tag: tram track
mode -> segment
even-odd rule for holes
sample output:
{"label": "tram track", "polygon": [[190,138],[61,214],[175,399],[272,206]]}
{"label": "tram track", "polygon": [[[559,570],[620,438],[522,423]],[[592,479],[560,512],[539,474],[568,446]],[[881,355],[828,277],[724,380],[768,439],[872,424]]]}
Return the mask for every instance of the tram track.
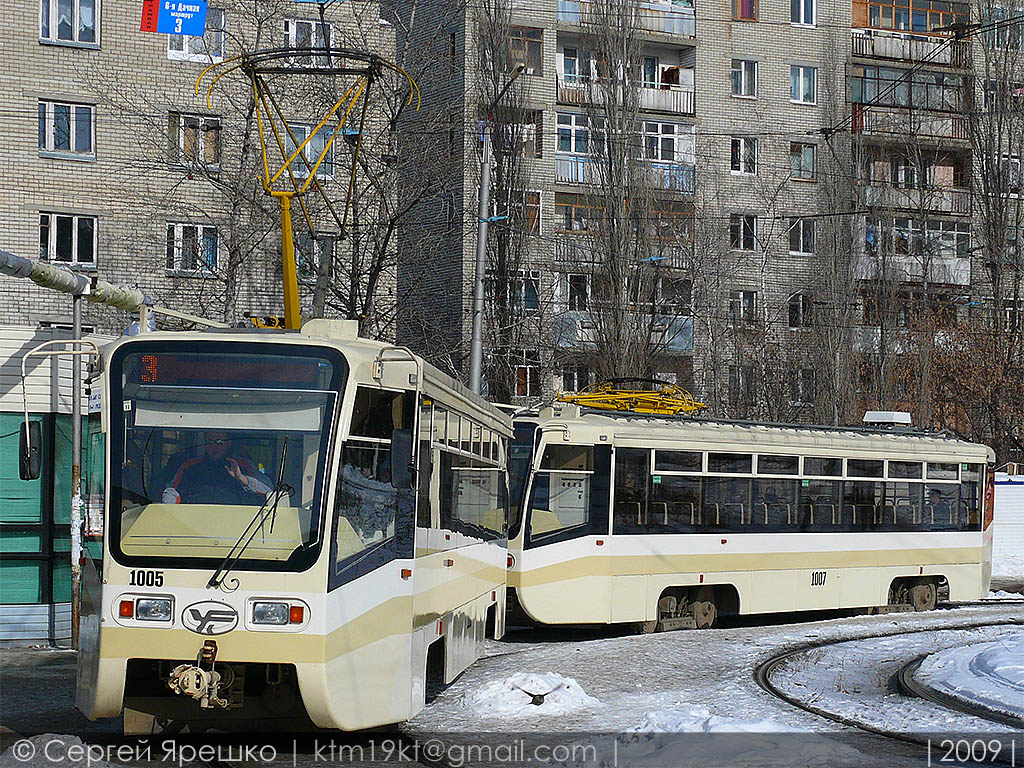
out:
{"label": "tram track", "polygon": [[[1024,618],[1007,618],[998,620],[981,621],[949,627],[930,627],[890,631],[836,640],[832,639],[806,643],[775,655],[757,665],[753,671],[754,680],[759,687],[770,695],[802,711],[813,714],[838,724],[909,744],[932,747],[935,739],[879,727],[823,708],[785,692],[772,681],[772,674],[779,666],[800,655],[820,649],[851,642],[856,642],[938,632],[948,630],[964,630],[1015,625],[1024,627]],[[991,712],[981,710],[959,702],[954,706],[936,696],[918,694],[919,686],[907,681],[909,676],[924,657],[920,656],[901,667],[896,676],[896,685],[902,695],[918,697],[948,709],[953,709],[960,713],[1014,728],[1022,728],[1019,721],[1011,723],[991,717]],[[998,604],[1020,604],[1024,601],[1008,600]],[[992,605],[995,601],[981,601],[980,604]],[[960,603],[956,605],[968,605],[974,603]]]}
{"label": "tram track", "polygon": [[903,694],[926,700],[943,707],[976,717],[982,717],[987,720],[1024,731],[1024,718],[1015,716],[986,707],[971,707],[963,701],[951,696],[944,695],[940,692],[921,684],[915,680],[914,673],[929,654],[924,654],[903,665],[897,674],[896,681]]}

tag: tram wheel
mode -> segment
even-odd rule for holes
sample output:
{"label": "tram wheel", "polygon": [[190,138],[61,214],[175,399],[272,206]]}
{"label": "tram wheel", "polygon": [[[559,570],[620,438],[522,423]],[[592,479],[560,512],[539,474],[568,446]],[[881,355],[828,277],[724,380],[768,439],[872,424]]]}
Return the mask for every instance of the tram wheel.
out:
{"label": "tram wheel", "polygon": [[937,598],[935,583],[927,579],[920,579],[909,591],[909,597],[911,605],[915,611],[920,612],[933,610],[936,606]]}
{"label": "tram wheel", "polygon": [[711,628],[715,623],[717,619],[717,609],[714,599],[714,591],[707,587],[703,587],[698,591],[692,605],[692,609],[697,630]]}

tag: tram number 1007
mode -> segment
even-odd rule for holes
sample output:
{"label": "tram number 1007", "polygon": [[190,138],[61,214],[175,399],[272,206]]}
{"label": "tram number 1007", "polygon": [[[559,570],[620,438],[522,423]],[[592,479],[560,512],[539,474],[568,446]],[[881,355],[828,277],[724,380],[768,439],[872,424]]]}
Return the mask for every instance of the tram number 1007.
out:
{"label": "tram number 1007", "polygon": [[811,575],[810,585],[813,587],[825,585],[827,572],[825,571],[813,571]]}

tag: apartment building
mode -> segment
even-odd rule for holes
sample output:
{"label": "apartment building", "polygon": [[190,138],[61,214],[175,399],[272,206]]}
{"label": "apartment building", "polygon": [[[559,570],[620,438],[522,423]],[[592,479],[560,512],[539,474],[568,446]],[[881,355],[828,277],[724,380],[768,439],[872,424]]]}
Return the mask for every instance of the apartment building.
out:
{"label": "apartment building", "polygon": [[[604,80],[636,92],[635,147],[649,171],[650,218],[672,233],[655,257],[659,270],[653,290],[632,304],[662,342],[653,372],[690,386],[720,414],[793,419],[830,417],[815,410],[825,389],[870,388],[867,378],[887,324],[900,328],[922,311],[956,315],[984,292],[985,271],[971,242],[977,206],[972,203],[973,147],[965,114],[981,95],[972,73],[978,53],[967,26],[972,20],[969,5],[925,0],[793,0],[788,4],[748,0],[639,0],[631,5],[632,66],[612,73],[593,51],[609,9],[623,5],[606,0],[559,0],[513,4],[504,20],[506,70],[522,64],[522,73],[491,116],[494,130],[510,138],[495,143],[495,152],[520,153],[521,212],[490,224],[490,236],[513,223],[528,235],[506,303],[518,304],[519,347],[485,349],[485,362],[499,358],[512,370],[513,396],[520,402],[578,388],[594,378],[586,353],[600,343],[593,333],[595,271],[586,265],[603,257],[582,235],[600,213],[592,203],[602,184],[595,145]],[[428,354],[440,351],[456,371],[467,366],[472,313],[479,151],[484,105],[496,89],[479,87],[494,19],[438,2],[447,26],[436,33],[448,59],[432,85],[435,102],[454,114],[461,136],[437,211],[451,237],[441,256],[444,282],[408,307],[398,335]],[[855,360],[841,376],[822,362],[838,351]],[[441,345],[424,342],[427,328],[445,338]],[[451,226],[453,209],[464,225]]]}
{"label": "apartment building", "polygon": [[[14,0],[5,4],[0,40],[6,62],[0,81],[0,111],[4,126],[0,159],[1,249],[114,282],[136,285],[163,306],[229,322],[282,313],[281,240],[275,204],[264,195],[257,179],[257,137],[247,99],[247,80],[227,75],[208,101],[195,82],[206,67],[250,49],[323,45],[323,27],[312,6],[277,2],[211,2],[203,38],[139,32],[142,4],[123,0]],[[18,478],[17,444],[22,408],[19,374],[22,356],[42,341],[69,336],[71,297],[0,274],[0,366],[5,384],[0,484],[0,643],[63,642],[69,631],[70,389],[71,359],[29,365],[28,404],[31,418],[43,422],[45,453],[43,478],[29,483]],[[320,267],[344,269],[351,246],[337,241],[337,221],[310,196],[313,232],[294,206],[301,298],[308,312]],[[326,10],[331,42],[393,57],[394,34],[371,3],[340,4]],[[304,90],[275,92],[298,142],[304,140],[323,115],[335,83],[313,78]],[[347,187],[351,145],[342,142],[317,168],[318,180],[337,204]],[[123,313],[84,303],[86,329],[122,334],[132,319]],[[378,286],[382,304],[393,303],[393,273],[388,273]],[[307,146],[306,159],[314,162],[325,144],[321,133]],[[102,455],[86,445],[85,467],[102,467]],[[291,168],[300,180],[308,176],[307,167],[296,159]],[[317,66],[319,58],[296,61]]]}
{"label": "apartment building", "polygon": [[[264,2],[210,2],[204,37],[140,32],[141,5],[125,0],[17,0],[9,4],[0,40],[10,62],[0,77],[0,102],[5,125],[0,171],[7,181],[0,192],[0,205],[7,212],[0,248],[143,289],[163,305],[234,323],[252,316],[282,315],[279,217],[259,185],[259,142],[249,97],[252,88],[239,72],[220,80],[207,101],[206,82],[197,90],[196,81],[205,68],[243,52],[274,47],[323,45],[324,33],[315,4]],[[344,263],[347,245],[338,242],[339,225],[311,192],[312,232],[296,206],[296,230],[302,298],[309,311],[319,264],[333,260]],[[326,25],[331,43],[371,51],[390,59],[394,52],[394,30],[380,20],[377,4],[361,2],[358,9],[339,3],[327,8]],[[64,322],[71,315],[68,298],[16,279],[0,277],[0,322],[24,324]],[[301,82],[269,79],[299,142],[305,139],[329,107],[338,84],[333,78],[310,77]],[[349,149],[338,142],[316,172],[319,181],[339,210],[347,187]],[[87,307],[87,325],[119,333],[130,320],[106,308]],[[332,125],[306,145],[306,158],[315,161]],[[301,182],[309,174],[298,157],[291,168]],[[317,57],[294,64],[323,64]],[[272,164],[275,142],[268,130]],[[393,295],[393,284],[381,293]]]}

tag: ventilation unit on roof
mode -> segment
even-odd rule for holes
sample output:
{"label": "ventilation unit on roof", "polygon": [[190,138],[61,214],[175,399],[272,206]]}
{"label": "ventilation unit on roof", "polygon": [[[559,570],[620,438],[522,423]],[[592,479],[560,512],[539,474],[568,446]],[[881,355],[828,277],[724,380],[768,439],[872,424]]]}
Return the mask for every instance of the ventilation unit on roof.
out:
{"label": "ventilation unit on roof", "polygon": [[911,418],[909,413],[897,411],[866,411],[863,417],[863,423],[876,426],[893,428],[898,427],[911,427]]}

